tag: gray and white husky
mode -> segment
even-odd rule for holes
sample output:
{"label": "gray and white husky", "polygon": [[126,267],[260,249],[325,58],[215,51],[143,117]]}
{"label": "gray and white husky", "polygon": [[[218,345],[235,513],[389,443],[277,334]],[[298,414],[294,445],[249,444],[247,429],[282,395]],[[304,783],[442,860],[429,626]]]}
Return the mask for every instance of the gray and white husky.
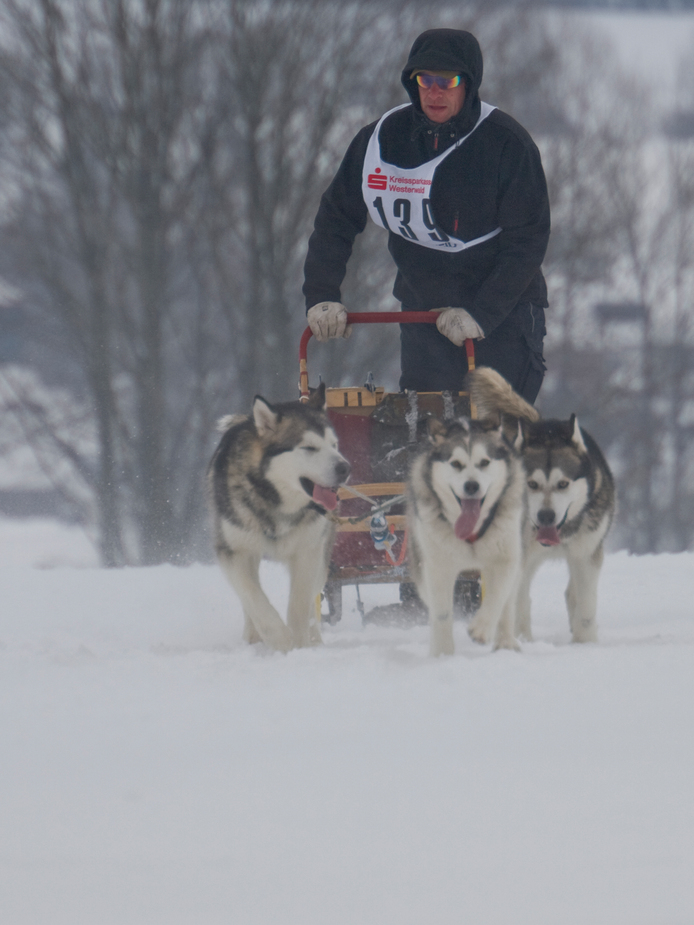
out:
{"label": "gray and white husky", "polygon": [[527,496],[527,515],[523,529],[523,574],[519,589],[516,632],[520,636],[531,640],[531,615],[530,586],[537,569],[546,559],[564,557],[569,567],[569,581],[565,594],[572,637],[574,642],[591,642],[597,639],[596,613],[598,580],[604,557],[603,544],[614,517],[615,507],[615,485],[610,469],[594,439],[580,427],[574,414],[567,420],[542,420],[536,409],[523,400],[495,370],[481,367],[468,375],[468,386],[480,416],[501,414],[509,416],[511,429],[521,423],[523,438],[521,448]]}
{"label": "gray and white husky", "polygon": [[[317,644],[321,642],[314,601],[324,586],[336,527],[327,514],[337,506],[337,487],[347,479],[351,467],[338,450],[337,439],[325,413],[325,389],[323,385],[304,403],[271,404],[257,395],[250,416],[236,415],[221,419],[219,427],[223,434],[208,469],[208,482],[214,520],[215,546],[220,566],[241,600],[245,621],[243,639],[250,644],[261,641],[273,649],[285,652],[293,648]],[[290,592],[286,625],[266,596],[259,581],[259,566],[263,557],[287,564],[290,575]]]}
{"label": "gray and white husky", "polygon": [[424,440],[412,464],[407,485],[407,511],[409,542],[408,566],[419,593],[429,611],[431,655],[453,654],[454,649],[453,626],[454,586],[459,573],[464,570],[480,570],[485,592],[481,606],[468,628],[472,638],[482,643],[493,642],[496,648],[519,648],[514,636],[515,608],[521,563],[521,527],[523,515],[524,480],[518,452],[499,427],[487,422],[460,420],[447,423],[431,418],[428,438]]}

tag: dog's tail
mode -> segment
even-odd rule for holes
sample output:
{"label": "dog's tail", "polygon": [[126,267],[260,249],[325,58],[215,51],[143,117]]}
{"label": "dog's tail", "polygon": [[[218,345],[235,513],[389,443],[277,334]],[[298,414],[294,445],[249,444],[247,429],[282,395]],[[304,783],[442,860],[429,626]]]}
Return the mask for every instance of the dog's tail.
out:
{"label": "dog's tail", "polygon": [[466,382],[472,401],[476,406],[479,417],[483,418],[498,414],[504,414],[534,422],[540,420],[540,416],[537,410],[514,391],[510,384],[495,370],[488,367],[479,367],[468,374]]}
{"label": "dog's tail", "polygon": [[247,420],[247,415],[239,414],[229,414],[217,420],[216,429],[220,433],[224,433],[232,427]]}

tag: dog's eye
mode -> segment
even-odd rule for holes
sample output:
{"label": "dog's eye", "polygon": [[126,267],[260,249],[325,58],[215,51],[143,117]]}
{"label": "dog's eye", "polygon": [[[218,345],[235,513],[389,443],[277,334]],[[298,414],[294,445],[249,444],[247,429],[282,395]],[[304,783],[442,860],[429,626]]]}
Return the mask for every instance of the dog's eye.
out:
{"label": "dog's eye", "polygon": [[530,479],[527,483],[528,488],[532,491],[535,491],[539,489],[539,484],[535,481]]}
{"label": "dog's eye", "polygon": [[463,467],[461,463],[457,460],[452,460],[450,464],[452,469],[456,471],[462,471]]}
{"label": "dog's eye", "polygon": [[569,487],[570,483],[568,480],[561,480],[557,485],[557,489],[561,491],[565,490]]}
{"label": "dog's eye", "polygon": [[305,446],[301,447],[302,450],[309,453],[313,453],[318,452],[318,448],[313,446]]}
{"label": "dog's eye", "polygon": [[485,468],[490,465],[490,461],[488,458],[484,458],[477,464],[479,469]]}

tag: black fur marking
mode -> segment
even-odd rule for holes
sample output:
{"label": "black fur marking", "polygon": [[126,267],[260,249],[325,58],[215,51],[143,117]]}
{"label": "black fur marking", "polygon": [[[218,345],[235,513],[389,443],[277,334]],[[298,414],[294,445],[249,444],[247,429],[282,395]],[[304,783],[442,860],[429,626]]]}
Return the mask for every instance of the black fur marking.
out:
{"label": "black fur marking", "polygon": [[561,445],[572,446],[574,429],[575,417],[567,421],[552,419],[544,419],[534,422],[523,421],[523,430],[527,447],[543,447],[556,448]]}
{"label": "black fur marking", "polygon": [[211,490],[214,506],[221,516],[233,524],[240,527],[242,523],[236,516],[229,497],[226,476],[226,466],[228,454],[228,446],[231,441],[236,439],[238,430],[249,422],[242,422],[225,433],[210,463],[209,470],[211,478]]}
{"label": "black fur marking", "polygon": [[290,452],[295,448],[291,445],[270,445],[265,450],[263,454],[261,467],[264,472],[270,460],[285,453]]}
{"label": "black fur marking", "polygon": [[301,486],[305,493],[312,499],[315,483],[309,479],[305,477],[301,477],[299,480]]}
{"label": "black fur marking", "polygon": [[[490,455],[492,459],[499,460],[509,460],[511,456],[510,447],[503,445],[498,445]],[[505,436],[503,440],[506,440]]]}
{"label": "black fur marking", "polygon": [[436,449],[431,453],[430,458],[432,463],[437,462],[447,462],[451,457],[453,448],[445,445]]}
{"label": "black fur marking", "polygon": [[281,504],[281,496],[272,483],[261,475],[251,471],[247,475],[247,479],[260,498],[270,504],[278,506]]}

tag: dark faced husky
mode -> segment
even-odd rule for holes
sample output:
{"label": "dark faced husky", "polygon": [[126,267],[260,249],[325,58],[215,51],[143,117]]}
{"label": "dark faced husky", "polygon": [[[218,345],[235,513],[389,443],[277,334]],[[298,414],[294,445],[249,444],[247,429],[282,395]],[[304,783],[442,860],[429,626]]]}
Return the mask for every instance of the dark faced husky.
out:
{"label": "dark faced husky", "polygon": [[578,424],[574,414],[567,421],[542,420],[538,412],[513,391],[510,385],[494,370],[482,367],[469,374],[468,385],[481,417],[500,413],[511,417],[511,428],[521,421],[523,437],[521,448],[527,494],[527,516],[523,531],[524,562],[518,602],[517,634],[527,639],[531,639],[530,586],[534,575],[542,562],[549,558],[563,557],[567,561],[570,578],[565,594],[573,642],[596,642],[597,583],[603,560],[603,542],[613,520],[615,508],[615,486],[609,467],[595,441]]}
{"label": "dark faced husky", "polygon": [[[337,440],[325,413],[325,389],[323,384],[305,404],[295,402],[273,405],[256,396],[250,416],[232,416],[219,421],[223,435],[210,463],[208,477],[214,520],[216,553],[223,571],[241,600],[245,617],[244,640],[250,644],[261,641],[273,649],[285,652],[293,648],[317,644],[321,642],[314,602],[325,583],[336,526],[325,514],[337,506],[337,487],[348,478],[350,466],[337,449]],[[287,564],[291,583],[286,625],[261,589],[259,578],[259,564],[264,557]]]}
{"label": "dark faced husky", "polygon": [[523,474],[517,452],[499,427],[486,422],[459,420],[446,424],[432,418],[429,425],[429,437],[422,444],[412,464],[407,487],[408,494],[409,570],[428,609],[431,632],[430,650],[432,655],[452,654],[454,650],[453,629],[454,585],[461,570],[473,569],[481,571],[484,587],[483,602],[469,628],[472,638],[480,642],[494,642],[496,648],[518,648],[514,635],[515,609],[521,561],[521,526],[523,514]]}

